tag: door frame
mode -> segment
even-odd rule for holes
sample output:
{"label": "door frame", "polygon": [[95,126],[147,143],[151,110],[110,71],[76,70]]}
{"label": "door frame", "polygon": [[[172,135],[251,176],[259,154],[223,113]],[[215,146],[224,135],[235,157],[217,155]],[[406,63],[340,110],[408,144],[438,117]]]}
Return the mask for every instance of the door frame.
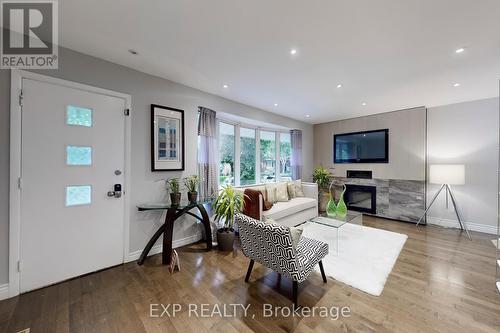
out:
{"label": "door frame", "polygon": [[[77,89],[119,98],[124,100],[125,108],[131,110],[131,97],[130,95],[75,82],[34,73],[22,70],[12,69],[11,74],[10,109],[10,173],[9,196],[9,297],[13,297],[19,295],[20,291],[20,273],[19,268],[21,236],[20,234],[21,218],[21,190],[18,183],[21,176],[22,160],[22,121],[20,99],[20,94],[22,86],[22,79],[28,79],[60,86]],[[124,171],[125,171],[124,183],[125,192],[123,193],[124,203],[123,240],[122,262],[126,262],[129,252],[130,215],[131,179],[131,116],[124,116],[125,118],[125,161]]]}

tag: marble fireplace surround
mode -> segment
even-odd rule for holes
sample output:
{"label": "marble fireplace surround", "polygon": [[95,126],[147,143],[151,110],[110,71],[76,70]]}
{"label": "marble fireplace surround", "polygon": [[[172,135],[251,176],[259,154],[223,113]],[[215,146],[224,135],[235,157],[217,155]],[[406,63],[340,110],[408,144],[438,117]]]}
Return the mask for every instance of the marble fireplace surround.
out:
{"label": "marble fireplace surround", "polygon": [[425,208],[425,181],[392,179],[372,179],[350,178],[334,176],[333,179],[335,196],[337,201],[342,190],[343,184],[374,186],[376,187],[376,212],[375,216],[416,223],[424,212]]}

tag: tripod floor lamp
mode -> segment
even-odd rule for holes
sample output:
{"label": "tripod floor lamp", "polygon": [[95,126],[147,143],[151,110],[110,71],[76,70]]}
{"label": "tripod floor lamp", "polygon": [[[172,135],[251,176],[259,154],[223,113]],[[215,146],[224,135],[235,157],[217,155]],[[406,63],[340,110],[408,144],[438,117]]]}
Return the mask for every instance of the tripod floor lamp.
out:
{"label": "tripod floor lamp", "polygon": [[417,226],[425,216],[441,192],[445,189],[446,195],[446,207],[448,208],[448,199],[450,196],[461,229],[466,231],[468,238],[471,239],[467,226],[457,205],[457,202],[450,185],[465,185],[465,166],[461,164],[436,164],[434,165],[430,165],[429,176],[429,182],[432,184],[437,184],[441,185],[440,189],[435,195],[426,209],[424,213],[418,221]]}

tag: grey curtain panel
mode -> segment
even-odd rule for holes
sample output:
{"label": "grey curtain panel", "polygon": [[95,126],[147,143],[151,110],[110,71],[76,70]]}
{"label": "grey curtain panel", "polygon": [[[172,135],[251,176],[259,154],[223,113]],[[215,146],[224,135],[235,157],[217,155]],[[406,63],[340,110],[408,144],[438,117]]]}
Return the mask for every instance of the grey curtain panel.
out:
{"label": "grey curtain panel", "polygon": [[217,127],[216,112],[212,110],[203,107],[199,107],[199,119],[198,128],[199,144],[200,142],[198,153],[198,171],[200,179],[200,189],[199,196],[200,200],[208,200],[214,198],[217,193],[218,189],[217,164],[217,156],[218,152],[217,147]]}
{"label": "grey curtain panel", "polygon": [[302,131],[294,129],[290,131],[291,135],[291,146],[292,150],[291,155],[291,161],[292,179],[295,180],[301,179],[302,175]]}

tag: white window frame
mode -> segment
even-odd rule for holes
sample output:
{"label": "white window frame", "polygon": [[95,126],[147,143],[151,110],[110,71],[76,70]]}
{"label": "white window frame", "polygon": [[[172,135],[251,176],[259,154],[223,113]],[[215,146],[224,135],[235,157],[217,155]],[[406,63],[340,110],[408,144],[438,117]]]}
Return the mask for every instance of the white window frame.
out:
{"label": "white window frame", "polygon": [[[291,139],[291,133],[289,132],[281,131],[278,136],[277,143],[277,158],[280,158],[276,161],[278,162],[276,167],[277,171],[276,171],[280,180],[281,180],[281,173],[280,166],[281,162],[280,157],[281,137],[282,134],[286,134],[290,135],[290,141]],[[291,142],[290,143],[291,145]],[[290,157],[291,159],[291,156]]]}
{"label": "white window frame", "polygon": [[[240,187],[240,153],[241,155],[240,146],[240,131],[241,127],[255,130],[255,147],[256,151],[255,180],[255,184],[250,186],[265,184],[260,181],[261,176],[260,163],[260,131],[275,132],[275,143],[276,147],[275,152],[275,179],[274,183],[281,181],[280,166],[280,143],[281,133],[290,134],[290,130],[271,128],[263,127],[259,127],[245,123],[237,122],[223,118],[217,118],[217,140],[219,140],[219,122],[234,126],[235,139],[234,150],[234,187]],[[220,164],[220,158],[218,158]]]}
{"label": "white window frame", "polygon": [[[220,123],[224,123],[225,124],[234,126],[234,134],[235,138],[234,147],[234,171],[233,169],[234,177],[234,186],[236,186],[236,127],[234,124],[224,120],[218,118],[216,119],[217,125],[217,130],[216,128],[217,136],[217,183],[220,189],[221,185],[222,186],[219,181],[220,181],[220,157],[221,159],[220,152],[220,143],[219,139],[220,135]],[[239,175],[238,177],[238,183],[239,181]],[[239,165],[238,168],[239,170]]]}

